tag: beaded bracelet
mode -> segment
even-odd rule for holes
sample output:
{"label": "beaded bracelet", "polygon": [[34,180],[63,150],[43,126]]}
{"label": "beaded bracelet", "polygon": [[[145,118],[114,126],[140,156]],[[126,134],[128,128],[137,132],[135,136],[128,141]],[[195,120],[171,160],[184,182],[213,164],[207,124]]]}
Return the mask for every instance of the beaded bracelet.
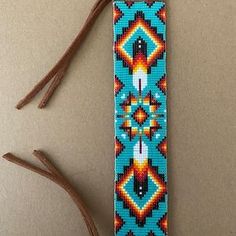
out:
{"label": "beaded bracelet", "polygon": [[[114,40],[113,50],[114,60],[114,96],[115,110],[114,114],[115,142],[115,155],[114,218],[115,236],[160,236],[167,235],[167,110],[166,99],[167,93],[166,70],[166,11],[164,2],[149,0],[135,1],[113,0],[113,18]],[[51,82],[38,107],[44,108],[63,79],[72,59],[86,37],[100,13],[111,0],[97,0],[80,32],[62,57],[41,81],[22,99],[18,103],[16,108],[21,109],[33,99],[47,84]],[[46,170],[37,167],[21,159],[10,153],[5,154],[3,158],[7,160],[46,177],[60,186],[70,195],[80,211],[86,224],[90,236],[99,236],[98,231],[87,209],[78,192],[53,164],[49,160],[42,151],[34,151],[34,155],[42,162]]]}

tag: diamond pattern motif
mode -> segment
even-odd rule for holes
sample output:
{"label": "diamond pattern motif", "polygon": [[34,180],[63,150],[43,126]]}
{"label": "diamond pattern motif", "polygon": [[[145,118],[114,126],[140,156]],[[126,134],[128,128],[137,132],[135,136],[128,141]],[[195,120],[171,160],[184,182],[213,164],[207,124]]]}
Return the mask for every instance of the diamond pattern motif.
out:
{"label": "diamond pattern motif", "polygon": [[140,106],[139,106],[136,111],[132,114],[132,116],[137,123],[141,126],[143,125],[146,120],[147,120],[149,116],[144,109]]}

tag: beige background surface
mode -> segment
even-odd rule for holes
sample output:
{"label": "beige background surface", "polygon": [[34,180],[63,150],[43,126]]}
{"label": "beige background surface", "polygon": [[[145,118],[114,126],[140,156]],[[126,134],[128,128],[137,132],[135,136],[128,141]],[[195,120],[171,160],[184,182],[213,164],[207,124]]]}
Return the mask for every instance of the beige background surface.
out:
{"label": "beige background surface", "polygon": [[[16,103],[54,64],[78,32],[94,0],[19,0],[0,0],[0,120],[0,154],[11,151],[20,156],[32,161],[31,153],[33,149],[39,148],[51,154],[55,162],[77,186],[90,208],[102,236],[111,236],[113,232],[113,79],[112,64],[112,16],[111,5],[103,12],[85,43],[74,60],[65,80],[47,109],[39,111],[36,107],[39,101],[39,97],[21,111],[13,109]],[[170,213],[170,236],[236,236],[236,144],[236,82],[235,78],[236,48],[236,0],[214,1],[175,0],[168,2],[168,57],[169,99],[169,173]],[[41,177],[2,160],[0,164],[0,236],[41,236],[88,235],[80,214],[67,195],[54,184]]]}

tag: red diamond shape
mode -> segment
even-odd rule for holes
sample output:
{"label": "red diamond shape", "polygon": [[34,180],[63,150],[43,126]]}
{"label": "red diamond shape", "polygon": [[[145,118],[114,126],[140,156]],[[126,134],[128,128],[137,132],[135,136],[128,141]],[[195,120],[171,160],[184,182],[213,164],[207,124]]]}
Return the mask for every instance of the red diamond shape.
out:
{"label": "red diamond shape", "polygon": [[129,1],[125,1],[126,4],[129,8],[135,3],[132,1],[127,0]]}
{"label": "red diamond shape", "polygon": [[160,20],[165,24],[166,22],[166,10],[164,5],[156,14],[157,18],[158,16]]}
{"label": "red diamond shape", "polygon": [[143,123],[147,120],[149,116],[144,109],[140,106],[139,106],[137,110],[132,114],[132,116],[134,119],[140,126],[144,124]]}
{"label": "red diamond shape", "polygon": [[115,220],[114,224],[115,222],[115,227],[116,233],[121,229],[124,224],[124,222],[122,218],[120,217],[118,213],[117,212],[115,216]]}
{"label": "red diamond shape", "polygon": [[156,1],[152,0],[146,0],[145,2],[150,8],[154,3]]}
{"label": "red diamond shape", "polygon": [[122,17],[124,15],[120,9],[115,5],[114,4],[113,12],[113,16],[114,24],[116,24]]}
{"label": "red diamond shape", "polygon": [[165,137],[158,145],[158,147],[157,147],[161,154],[166,158],[167,156],[167,140]]}
{"label": "red diamond shape", "polygon": [[121,91],[119,90],[123,89],[124,85],[121,81],[116,75],[115,77],[114,84],[114,88],[115,96],[117,96],[117,94]]}
{"label": "red diamond shape", "polygon": [[117,137],[115,140],[115,153],[117,158],[124,149],[124,146],[118,139]]}
{"label": "red diamond shape", "polygon": [[167,235],[168,223],[167,214],[165,214],[159,221],[157,224],[161,229],[165,235]]}
{"label": "red diamond shape", "polygon": [[156,84],[159,89],[166,95],[167,91],[167,79],[165,74],[160,80],[160,81],[156,83],[158,84]]}

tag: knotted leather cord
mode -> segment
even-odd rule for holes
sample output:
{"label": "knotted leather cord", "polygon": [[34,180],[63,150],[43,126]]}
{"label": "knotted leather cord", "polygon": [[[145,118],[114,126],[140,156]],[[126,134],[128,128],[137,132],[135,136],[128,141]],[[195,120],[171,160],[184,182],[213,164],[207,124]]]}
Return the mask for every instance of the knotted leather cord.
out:
{"label": "knotted leather cord", "polygon": [[16,106],[17,109],[20,109],[30,102],[53,78],[53,80],[51,84],[38,106],[40,108],[44,108],[48,103],[50,99],[54,93],[56,89],[60,84],[63,79],[72,59],[91,29],[99,15],[109,2],[113,0],[97,0],[93,7],[82,28],[80,32],[61,58],[42,80],[38,82],[30,92],[21,100],[20,100]]}
{"label": "knotted leather cord", "polygon": [[10,153],[4,154],[3,158],[15,164],[32,171],[39,174],[40,175],[49,179],[60,186],[61,187],[67,192],[76,205],[80,211],[86,224],[88,230],[90,235],[93,236],[99,236],[98,232],[92,218],[89,213],[87,208],[76,189],[58,169],[49,161],[47,157],[42,151],[36,150],[32,154],[45,166],[47,170],[44,170],[29,163],[17,157]]}

